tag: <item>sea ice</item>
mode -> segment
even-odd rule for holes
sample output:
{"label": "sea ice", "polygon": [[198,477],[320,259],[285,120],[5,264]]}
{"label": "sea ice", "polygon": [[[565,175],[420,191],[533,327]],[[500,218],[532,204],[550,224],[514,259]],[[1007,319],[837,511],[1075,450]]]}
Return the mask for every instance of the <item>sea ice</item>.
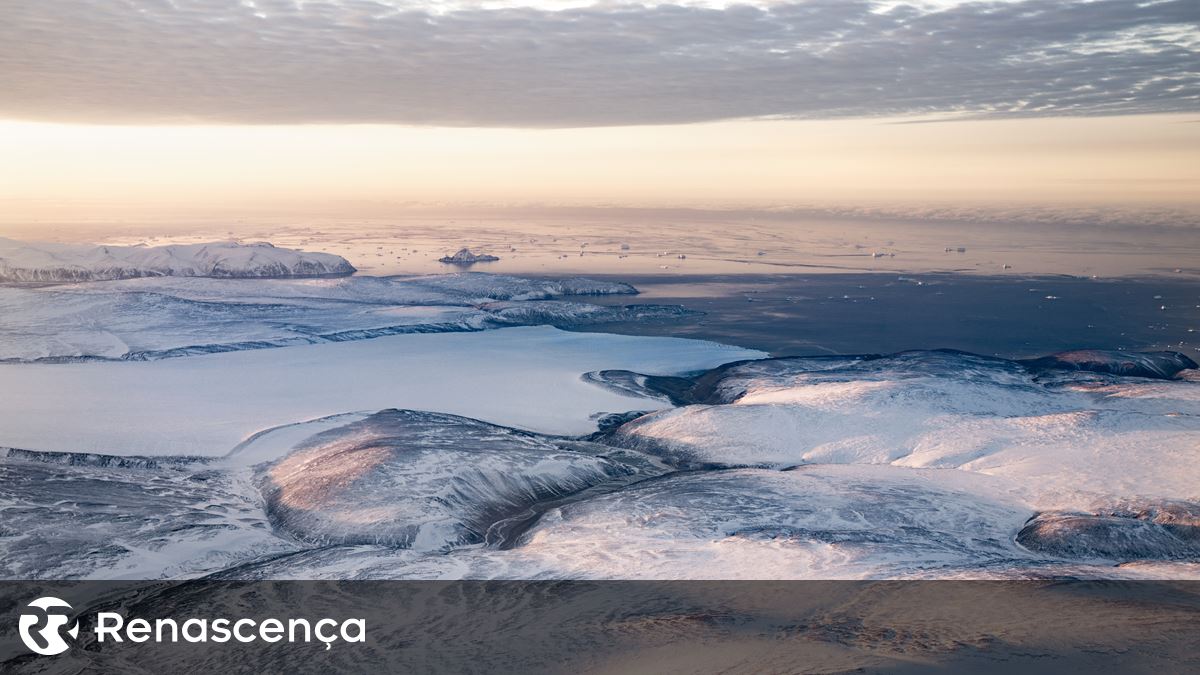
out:
{"label": "sea ice", "polygon": [[759,352],[694,340],[566,332],[548,327],[516,327],[478,333],[396,335],[369,340],[211,354],[146,362],[22,363],[0,364],[0,447],[125,455],[224,455],[252,434],[270,428],[347,412],[403,408],[444,412],[547,433],[585,434],[596,430],[593,414],[655,408],[666,404],[592,386],[580,377],[586,371],[613,367],[667,374],[701,370],[733,359],[763,356]]}

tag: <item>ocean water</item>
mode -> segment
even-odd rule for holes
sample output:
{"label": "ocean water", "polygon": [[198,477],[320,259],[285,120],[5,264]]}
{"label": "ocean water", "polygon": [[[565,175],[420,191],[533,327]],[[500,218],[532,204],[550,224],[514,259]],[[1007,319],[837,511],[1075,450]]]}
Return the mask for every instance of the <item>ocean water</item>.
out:
{"label": "ocean water", "polygon": [[[1101,279],[1070,276],[1023,276],[876,273],[870,274],[769,275],[692,275],[676,278],[656,276],[620,277],[640,289],[639,302],[680,305],[705,315],[671,323],[612,323],[587,330],[682,336],[716,340],[784,355],[892,353],[909,349],[949,348],[1009,358],[1034,356],[1071,349],[1094,348],[1136,351],[1174,350],[1200,359],[1200,281],[1180,275],[1138,276]],[[613,304],[629,300],[598,298],[596,304]]]}

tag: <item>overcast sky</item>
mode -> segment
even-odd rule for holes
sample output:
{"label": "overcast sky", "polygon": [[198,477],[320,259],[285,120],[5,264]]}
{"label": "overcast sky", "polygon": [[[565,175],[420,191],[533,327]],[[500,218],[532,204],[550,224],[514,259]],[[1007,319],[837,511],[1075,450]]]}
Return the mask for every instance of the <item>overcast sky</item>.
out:
{"label": "overcast sky", "polygon": [[565,127],[675,123],[766,116],[812,119],[949,113],[1006,116],[1084,115],[1195,111],[1200,107],[1200,6],[1198,0],[1039,0],[908,5],[857,0],[819,0],[731,6],[558,3],[500,7],[505,3],[237,0],[0,0],[0,117],[83,122],[345,123],[362,122],[468,126]]}
{"label": "overcast sky", "polygon": [[187,217],[214,208],[261,213],[337,213],[345,203],[518,203],[768,207],[815,201],[900,200],[918,205],[945,202],[1200,205],[1200,0],[804,1],[681,0],[678,4],[645,4],[619,0],[330,0],[0,0],[0,220],[125,217],[148,209]]}

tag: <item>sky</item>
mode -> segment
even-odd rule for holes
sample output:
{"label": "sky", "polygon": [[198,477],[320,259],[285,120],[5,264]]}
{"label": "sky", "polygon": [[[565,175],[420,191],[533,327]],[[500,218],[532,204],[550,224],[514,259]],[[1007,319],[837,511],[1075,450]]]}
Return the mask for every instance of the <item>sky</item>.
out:
{"label": "sky", "polygon": [[0,204],[7,219],[69,218],[83,212],[118,217],[147,207],[199,211],[218,204],[265,210],[359,202],[765,207],[816,201],[990,202],[1197,205],[1200,193],[1200,4],[1192,0],[1012,0],[1005,2],[875,2],[863,0],[637,3],[615,0],[463,0],[294,2],[289,0],[0,0]]}

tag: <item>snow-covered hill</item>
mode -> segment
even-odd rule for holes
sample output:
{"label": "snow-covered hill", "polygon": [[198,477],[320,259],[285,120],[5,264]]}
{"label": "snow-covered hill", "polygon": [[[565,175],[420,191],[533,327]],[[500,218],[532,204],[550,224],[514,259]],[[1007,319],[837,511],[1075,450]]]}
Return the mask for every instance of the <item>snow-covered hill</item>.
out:
{"label": "snow-covered hill", "polygon": [[232,241],[158,246],[112,246],[81,244],[36,243],[0,238],[0,282],[78,282],[161,276],[241,278],[308,277],[347,275],[357,271],[346,259],[332,254],[307,252],[277,247],[265,242],[244,244]]}

